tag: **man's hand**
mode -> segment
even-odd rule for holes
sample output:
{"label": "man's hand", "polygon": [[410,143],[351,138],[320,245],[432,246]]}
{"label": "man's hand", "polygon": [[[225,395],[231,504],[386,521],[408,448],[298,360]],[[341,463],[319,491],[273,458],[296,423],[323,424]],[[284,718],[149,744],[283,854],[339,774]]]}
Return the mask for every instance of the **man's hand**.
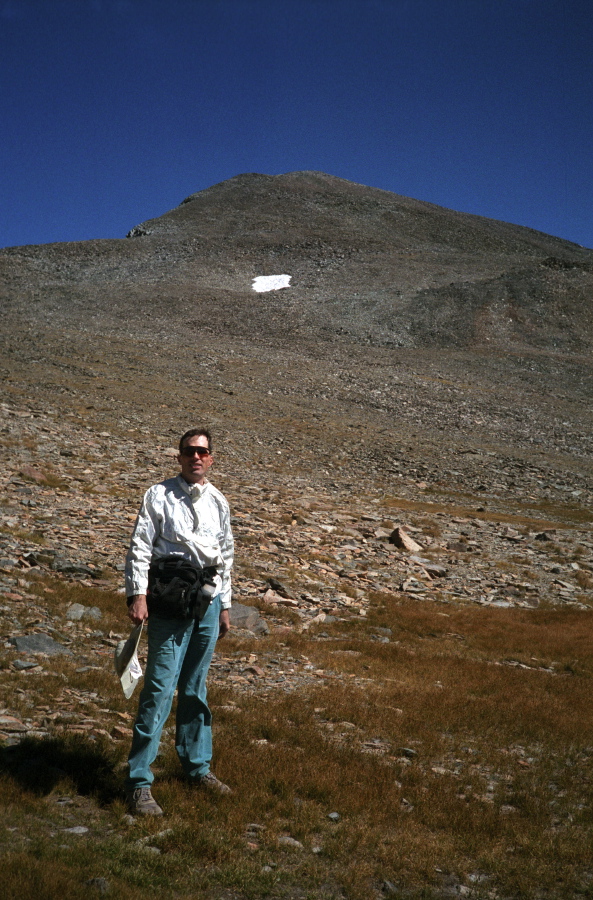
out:
{"label": "man's hand", "polygon": [[223,609],[220,614],[219,623],[219,634],[218,639],[223,639],[228,632],[230,628],[230,615],[228,609]]}
{"label": "man's hand", "polygon": [[128,615],[134,625],[138,625],[142,622],[144,622],[148,619],[148,615],[146,594],[139,594],[133,596],[133,601],[128,609]]}

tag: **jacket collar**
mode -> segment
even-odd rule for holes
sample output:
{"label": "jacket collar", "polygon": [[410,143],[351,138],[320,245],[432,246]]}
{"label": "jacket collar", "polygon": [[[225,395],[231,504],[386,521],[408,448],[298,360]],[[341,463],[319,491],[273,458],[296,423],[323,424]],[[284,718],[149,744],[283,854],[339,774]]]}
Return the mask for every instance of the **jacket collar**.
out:
{"label": "jacket collar", "polygon": [[182,490],[192,499],[201,497],[207,489],[209,484],[207,481],[202,484],[189,484],[181,475],[177,475],[177,480]]}

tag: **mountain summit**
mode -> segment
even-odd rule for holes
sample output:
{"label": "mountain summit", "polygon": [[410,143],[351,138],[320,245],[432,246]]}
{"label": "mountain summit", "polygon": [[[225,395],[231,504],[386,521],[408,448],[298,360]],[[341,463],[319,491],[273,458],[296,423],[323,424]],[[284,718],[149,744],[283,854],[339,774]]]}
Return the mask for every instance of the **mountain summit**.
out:
{"label": "mountain summit", "polygon": [[[5,299],[14,299],[24,283],[65,313],[133,319],[137,316],[166,317],[167,323],[210,320],[231,334],[284,341],[288,334],[318,341],[362,341],[385,347],[536,348],[567,352],[585,352],[593,343],[593,251],[531,229],[458,212],[318,172],[305,171],[279,175],[242,174],[187,197],[177,208],[132,228],[127,239],[8,249],[0,252],[0,262],[5,274]],[[255,293],[254,278],[284,276],[286,290]]]}

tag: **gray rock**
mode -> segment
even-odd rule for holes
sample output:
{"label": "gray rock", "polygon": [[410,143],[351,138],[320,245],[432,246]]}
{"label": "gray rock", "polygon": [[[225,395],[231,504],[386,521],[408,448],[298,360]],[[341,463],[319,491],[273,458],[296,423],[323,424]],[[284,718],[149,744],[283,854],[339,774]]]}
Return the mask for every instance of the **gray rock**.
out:
{"label": "gray rock", "polygon": [[89,832],[89,828],[85,826],[75,826],[68,828],[64,829],[64,832],[67,833],[77,835],[81,835],[85,834]]}
{"label": "gray rock", "polygon": [[77,603],[73,603],[68,608],[66,612],[66,617],[72,621],[79,621],[84,618],[98,620],[102,618],[102,611],[97,607],[85,607],[84,605]]}
{"label": "gray rock", "polygon": [[18,652],[23,652],[35,654],[42,653],[49,655],[58,655],[60,654],[71,655],[71,651],[67,648],[55,641],[45,633],[34,633],[32,634],[10,638],[9,640],[15,647]]}
{"label": "gray rock", "polygon": [[401,549],[404,549],[412,553],[417,553],[423,548],[419,544],[412,539],[401,526],[397,526],[391,533],[389,537],[389,543],[393,544]]}
{"label": "gray rock", "polygon": [[42,551],[34,551],[24,554],[24,557],[30,565],[34,566],[51,565],[56,555],[55,551],[49,549],[45,549]]}
{"label": "gray rock", "polygon": [[304,850],[304,845],[299,841],[289,836],[282,836],[278,838],[278,843],[282,846],[288,847],[299,850]]}
{"label": "gray rock", "polygon": [[421,593],[427,591],[426,585],[418,581],[412,577],[404,581],[401,585],[401,590],[406,592],[415,593]]}
{"label": "gray rock", "polygon": [[239,628],[244,628],[252,631],[258,623],[260,617],[257,609],[253,607],[238,603],[232,603],[230,614],[230,621],[232,626]]}
{"label": "gray rock", "polygon": [[340,819],[340,814],[337,812],[333,812],[329,814],[328,815],[328,819],[333,822],[336,823],[341,820]]}
{"label": "gray rock", "polygon": [[107,879],[100,877],[88,879],[85,883],[86,885],[95,890],[100,894],[105,895],[109,894],[110,890],[110,884]]}
{"label": "gray rock", "polygon": [[0,715],[0,730],[11,733],[23,733],[28,731],[27,726],[22,721],[11,715]]}
{"label": "gray rock", "polygon": [[72,603],[68,608],[66,612],[66,618],[72,621],[80,621],[85,613],[86,607],[81,604],[77,603]]}
{"label": "gray rock", "polygon": [[288,599],[295,599],[291,593],[280,581],[273,577],[268,577],[267,582],[273,590],[281,596]]}
{"label": "gray rock", "polygon": [[268,624],[261,616],[256,624],[253,628],[254,633],[262,635],[266,635],[270,633],[270,629]]}
{"label": "gray rock", "polygon": [[414,749],[405,747],[401,747],[396,751],[403,756],[410,759],[414,758],[418,756],[418,752]]}
{"label": "gray rock", "polygon": [[23,671],[29,669],[38,667],[38,663],[33,661],[17,659],[13,663],[13,668],[19,671]]}
{"label": "gray rock", "polygon": [[419,556],[411,556],[409,560],[421,566],[430,574],[437,577],[444,577],[447,573],[447,568],[428,559],[423,558]]}
{"label": "gray rock", "polygon": [[148,229],[144,224],[140,224],[133,227],[126,235],[127,238],[132,238],[149,235],[153,233],[151,229]]}
{"label": "gray rock", "polygon": [[149,835],[139,839],[135,844],[142,845],[148,845],[152,841],[159,839],[165,838],[173,834],[173,829],[169,828],[152,835]]}
{"label": "gray rock", "polygon": [[95,575],[95,572],[87,566],[69,560],[62,557],[56,556],[51,563],[51,568],[55,571],[65,574],[72,574],[90,576]]}

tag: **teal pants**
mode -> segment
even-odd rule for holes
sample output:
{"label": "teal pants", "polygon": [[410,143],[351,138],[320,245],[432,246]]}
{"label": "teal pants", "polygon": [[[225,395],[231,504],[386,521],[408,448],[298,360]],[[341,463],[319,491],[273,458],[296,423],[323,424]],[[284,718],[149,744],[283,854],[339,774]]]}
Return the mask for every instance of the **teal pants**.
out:
{"label": "teal pants", "polygon": [[128,789],[150,786],[154,777],[150,767],[157,755],[162,731],[170,712],[176,687],[178,692],[176,719],[176,749],[184,771],[190,781],[209,773],[212,754],[211,714],[207,702],[206,679],[219,632],[220,596],[215,596],[202,621],[164,619],[151,615],[147,623],[148,645],[147,663],[129,757],[129,774],[125,784]]}

